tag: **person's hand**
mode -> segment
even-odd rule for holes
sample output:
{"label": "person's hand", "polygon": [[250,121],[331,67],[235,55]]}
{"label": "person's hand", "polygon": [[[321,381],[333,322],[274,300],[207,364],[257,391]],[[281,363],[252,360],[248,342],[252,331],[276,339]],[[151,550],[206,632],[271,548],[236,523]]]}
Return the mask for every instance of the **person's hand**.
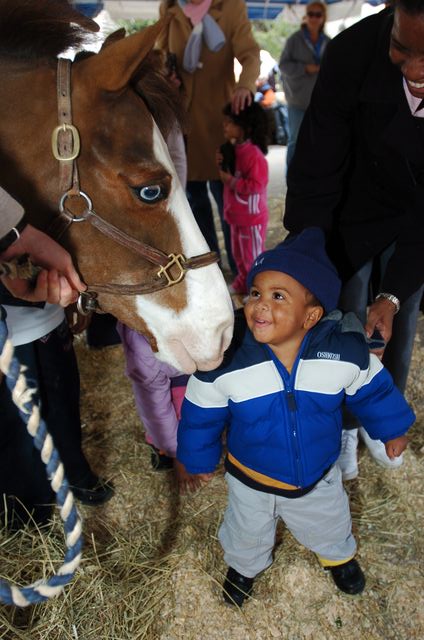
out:
{"label": "person's hand", "polygon": [[399,457],[406,448],[408,444],[408,440],[407,436],[401,436],[391,440],[385,443],[385,447],[387,456],[392,460],[397,457]]}
{"label": "person's hand", "polygon": [[80,292],[85,290],[86,286],[81,280],[72,262],[70,254],[54,240],[31,225],[27,225],[22,232],[18,240],[0,255],[2,260],[9,260],[27,253],[34,264],[42,267],[43,269],[38,276],[35,284],[27,280],[2,277],[1,280],[8,290],[16,297],[29,301],[36,302],[45,301],[66,307],[77,300]]}
{"label": "person's hand", "polygon": [[221,181],[225,184],[229,183],[234,177],[231,173],[228,173],[222,170],[219,170],[219,173]]}
{"label": "person's hand", "polygon": [[223,155],[219,149],[216,150],[215,159],[216,163],[219,169],[222,165],[223,159]]}
{"label": "person's hand", "polygon": [[316,74],[319,72],[320,66],[321,65],[311,63],[305,65],[305,72],[310,75]]}
{"label": "person's hand", "polygon": [[242,87],[237,87],[234,92],[231,103],[232,108],[232,112],[237,115],[252,103],[252,95],[249,90]]}
{"label": "person's hand", "polygon": [[393,319],[396,312],[396,307],[390,300],[383,298],[379,298],[369,308],[367,321],[365,326],[365,330],[369,338],[373,334],[374,330],[378,329],[387,345],[392,335]]}
{"label": "person's hand", "polygon": [[202,487],[202,485],[211,480],[214,474],[213,473],[203,474],[191,474],[187,472],[183,463],[174,458],[174,472],[176,477],[179,494],[184,495],[196,491]]}

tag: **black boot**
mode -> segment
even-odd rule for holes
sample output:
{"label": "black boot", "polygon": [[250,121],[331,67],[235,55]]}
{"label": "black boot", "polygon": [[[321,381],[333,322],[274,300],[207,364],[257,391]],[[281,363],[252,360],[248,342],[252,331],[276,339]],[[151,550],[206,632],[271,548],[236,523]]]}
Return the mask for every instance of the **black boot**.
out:
{"label": "black boot", "polygon": [[242,575],[230,566],[229,568],[223,586],[223,597],[226,602],[232,605],[237,605],[238,607],[242,607],[244,600],[251,594],[254,582],[254,578],[249,578]]}
{"label": "black boot", "polygon": [[330,571],[337,587],[344,592],[352,595],[361,593],[364,589],[365,585],[365,577],[358,563],[355,559],[352,559],[343,564],[325,568]]}
{"label": "black boot", "polygon": [[174,458],[168,456],[155,447],[153,444],[148,443],[148,445],[151,449],[151,464],[152,468],[156,471],[160,471],[173,469],[174,463]]}
{"label": "black boot", "polygon": [[74,496],[78,500],[83,504],[91,506],[97,506],[103,504],[113,497],[114,493],[114,488],[112,483],[96,476],[94,481],[78,486],[70,486]]}

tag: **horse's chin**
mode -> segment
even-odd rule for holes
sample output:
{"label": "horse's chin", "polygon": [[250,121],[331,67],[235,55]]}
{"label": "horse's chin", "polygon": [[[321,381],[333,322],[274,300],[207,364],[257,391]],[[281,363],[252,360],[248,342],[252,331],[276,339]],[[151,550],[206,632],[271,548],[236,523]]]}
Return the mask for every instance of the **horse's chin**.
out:
{"label": "horse's chin", "polygon": [[204,360],[196,359],[193,357],[185,347],[181,341],[173,340],[168,343],[166,348],[162,349],[156,354],[158,358],[170,364],[183,373],[188,374],[193,374],[196,370],[205,371],[213,370],[219,366],[223,360],[224,352],[221,353],[217,358]]}

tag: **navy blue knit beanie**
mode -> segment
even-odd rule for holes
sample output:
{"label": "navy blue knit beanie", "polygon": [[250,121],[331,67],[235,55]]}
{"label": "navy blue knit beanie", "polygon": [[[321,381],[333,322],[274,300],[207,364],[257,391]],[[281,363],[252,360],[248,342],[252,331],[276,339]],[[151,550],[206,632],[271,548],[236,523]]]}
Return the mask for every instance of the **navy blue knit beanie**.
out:
{"label": "navy blue knit beanie", "polygon": [[326,313],[336,309],[341,287],[341,282],[334,266],[328,257],[325,250],[325,237],[321,228],[311,227],[304,230],[298,235],[289,237],[273,249],[264,252],[256,259],[247,277],[247,287],[250,288],[256,275],[264,271],[279,271],[289,275],[299,282],[319,299]]}

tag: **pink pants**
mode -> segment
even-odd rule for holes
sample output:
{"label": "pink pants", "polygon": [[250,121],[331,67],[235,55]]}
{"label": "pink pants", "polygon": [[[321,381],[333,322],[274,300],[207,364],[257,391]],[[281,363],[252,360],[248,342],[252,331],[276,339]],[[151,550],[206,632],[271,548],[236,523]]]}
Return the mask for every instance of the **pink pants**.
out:
{"label": "pink pants", "polygon": [[246,277],[254,261],[265,249],[265,242],[267,227],[267,223],[258,225],[248,226],[230,225],[231,229],[231,242],[233,255],[237,268],[238,274],[232,284],[236,292],[242,294],[247,294]]}

